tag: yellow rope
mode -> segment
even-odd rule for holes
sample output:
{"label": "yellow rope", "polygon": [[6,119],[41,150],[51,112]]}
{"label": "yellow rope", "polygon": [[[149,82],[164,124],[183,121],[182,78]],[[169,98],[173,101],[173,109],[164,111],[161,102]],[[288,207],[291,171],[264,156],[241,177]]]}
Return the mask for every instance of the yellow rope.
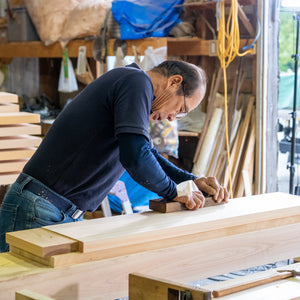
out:
{"label": "yellow rope", "polygon": [[227,78],[226,69],[236,56],[243,56],[253,52],[252,48],[242,53],[239,53],[240,41],[239,27],[238,20],[238,0],[231,0],[231,6],[226,25],[225,28],[225,2],[223,1],[220,2],[220,15],[218,19],[219,23],[219,27],[217,45],[217,49],[218,57],[220,61],[221,68],[223,69],[224,87],[224,103],[225,123],[226,141],[226,145],[228,165],[229,178],[230,196],[233,197],[230,158],[228,123],[227,86]]}

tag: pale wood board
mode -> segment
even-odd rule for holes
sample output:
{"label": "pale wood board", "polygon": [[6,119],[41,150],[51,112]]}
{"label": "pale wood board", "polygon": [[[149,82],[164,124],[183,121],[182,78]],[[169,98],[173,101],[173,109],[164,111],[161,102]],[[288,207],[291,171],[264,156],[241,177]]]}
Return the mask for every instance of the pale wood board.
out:
{"label": "pale wood board", "polygon": [[0,113],[7,112],[18,112],[19,110],[19,106],[18,104],[6,103],[0,103]]}
{"label": "pale wood board", "polygon": [[29,264],[19,259],[20,269],[17,263],[11,264],[11,260],[15,261],[19,258],[11,258],[8,265],[1,265],[1,259],[3,255],[12,256],[11,254],[0,254],[0,288],[3,299],[13,299],[15,291],[26,287],[50,297],[67,300],[72,299],[115,299],[128,295],[128,273],[137,272],[163,278],[181,283],[186,283],[204,278],[235,271],[296,256],[300,248],[300,240],[299,236],[300,224],[293,224],[285,226],[241,234],[174,247],[122,256],[111,259],[106,259],[75,265],[70,267],[53,269],[41,266],[39,270],[33,262],[31,270]]}
{"label": "pale wood board", "polygon": [[1,161],[0,164],[0,175],[1,173],[14,172],[21,172],[23,168],[28,161],[28,159],[23,159],[23,160],[5,161]]}
{"label": "pale wood board", "polygon": [[130,246],[134,242],[136,247],[146,247],[145,242],[153,243],[159,248],[159,241],[169,242],[178,237],[178,243],[183,243],[188,241],[189,237],[194,240],[198,234],[200,238],[206,231],[210,233],[215,230],[214,234],[222,229],[227,228],[227,234],[231,234],[229,228],[235,226],[237,231],[248,225],[256,226],[260,226],[259,222],[270,221],[269,227],[274,219],[274,226],[277,226],[275,221],[281,218],[297,217],[300,213],[300,202],[298,196],[291,195],[280,193],[269,193],[271,194],[258,195],[250,197],[231,199],[228,204],[216,207],[209,207],[195,211],[185,211],[166,214],[156,213],[152,212],[146,213],[122,216],[116,216],[111,218],[90,220],[82,223],[63,224],[44,227],[49,230],[79,241],[81,251],[85,252],[102,250],[121,247]]}
{"label": "pale wood board", "polygon": [[0,125],[0,137],[7,136],[24,135],[22,134],[35,135],[40,135],[41,133],[41,126],[39,125],[34,124],[30,124],[22,123],[24,124],[8,125]]}
{"label": "pale wood board", "polygon": [[29,113],[25,112],[16,112],[14,113],[1,113],[0,116],[0,125],[7,125],[23,123],[40,123],[40,115],[38,114]]}
{"label": "pale wood board", "polygon": [[30,158],[34,153],[36,150],[36,148],[21,148],[17,149],[5,149],[0,150],[0,161],[6,161],[22,159]]}
{"label": "pale wood board", "polygon": [[17,135],[19,136],[14,136],[0,137],[0,150],[3,149],[26,148],[29,147],[38,147],[42,140],[42,138],[28,135]]}
{"label": "pale wood board", "polygon": [[211,118],[206,134],[204,138],[203,144],[200,150],[199,155],[193,167],[193,171],[192,171],[196,176],[201,177],[206,176],[207,169],[208,165],[208,158],[212,151],[213,151],[214,145],[218,130],[222,117],[222,113],[223,113],[222,109],[218,108],[216,108]]}
{"label": "pale wood board", "polygon": [[[66,253],[78,250],[78,243],[72,239],[63,236],[42,228],[35,228],[37,229],[26,230],[13,232],[6,234],[6,240],[9,244],[19,248],[26,250],[31,253],[41,257],[46,257],[59,254]],[[23,237],[26,236],[26,238]]]}
{"label": "pale wood board", "polygon": [[18,103],[18,95],[10,93],[4,92],[0,92],[0,103]]}
{"label": "pale wood board", "polygon": [[252,96],[249,102],[246,114],[239,129],[239,134],[237,135],[237,139],[235,140],[233,148],[230,154],[230,171],[227,167],[225,173],[224,186],[227,187],[229,182],[229,171],[231,172],[232,180],[232,184],[234,183],[237,171],[244,145],[247,134],[248,128],[250,123],[252,112],[254,102],[254,98]]}
{"label": "pale wood board", "polygon": [[15,300],[55,300],[52,298],[50,298],[46,296],[42,295],[38,293],[36,293],[30,290],[24,289],[25,290],[17,291],[15,295]]}
{"label": "pale wood board", "polygon": [[8,172],[6,173],[0,173],[0,185],[8,185],[14,183],[20,173],[21,172]]}

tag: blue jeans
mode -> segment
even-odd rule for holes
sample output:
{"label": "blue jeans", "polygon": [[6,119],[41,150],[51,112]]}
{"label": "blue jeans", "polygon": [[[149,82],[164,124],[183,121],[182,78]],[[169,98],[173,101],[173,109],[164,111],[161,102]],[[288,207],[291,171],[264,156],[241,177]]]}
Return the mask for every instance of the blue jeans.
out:
{"label": "blue jeans", "polygon": [[[8,191],[3,201],[0,211],[0,252],[5,252],[9,251],[9,247],[5,240],[5,233],[14,231],[37,228],[50,225],[80,221],[83,219],[81,217],[75,220],[68,215],[68,211],[64,212],[43,198],[33,193],[26,189],[26,184],[35,179],[27,175],[21,183],[15,182]],[[64,201],[70,202],[70,210],[74,210],[75,206],[72,202],[57,193],[53,192]]]}

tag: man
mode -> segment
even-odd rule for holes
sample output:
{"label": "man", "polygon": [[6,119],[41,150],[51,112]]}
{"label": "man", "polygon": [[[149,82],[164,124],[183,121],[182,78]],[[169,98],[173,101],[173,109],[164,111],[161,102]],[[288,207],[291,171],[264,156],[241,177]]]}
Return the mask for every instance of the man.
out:
{"label": "man", "polygon": [[[8,246],[5,242],[5,232],[21,230],[54,224],[78,221],[84,212],[96,210],[124,171],[125,168],[133,179],[146,188],[165,198],[183,202],[190,209],[197,209],[203,207],[205,199],[202,192],[213,195],[216,202],[227,201],[228,194],[225,188],[221,187],[215,178],[199,178],[176,167],[161,156],[152,146],[148,131],[149,117],[152,121],[167,119],[171,121],[185,115],[200,103],[205,93],[206,79],[203,71],[194,65],[179,61],[166,61],[146,73],[135,64],[115,69],[106,73],[85,88],[59,115],[39,147],[5,197],[0,213],[0,239],[1,251],[8,251]],[[176,184],[193,179],[199,190],[178,198]]]}

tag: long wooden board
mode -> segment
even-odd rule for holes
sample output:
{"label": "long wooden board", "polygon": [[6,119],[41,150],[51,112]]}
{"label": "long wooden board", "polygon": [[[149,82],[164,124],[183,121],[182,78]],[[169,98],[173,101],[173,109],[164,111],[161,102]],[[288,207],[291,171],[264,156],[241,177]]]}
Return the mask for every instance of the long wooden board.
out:
{"label": "long wooden board", "polygon": [[22,124],[4,125],[0,125],[0,137],[7,136],[24,135],[40,135],[41,133],[41,127],[40,125],[32,124],[20,123]]}
{"label": "long wooden board", "polygon": [[13,149],[18,148],[37,147],[41,143],[42,139],[43,138],[38,137],[34,137],[29,135],[20,135],[16,136],[12,136],[4,137],[0,137],[0,149]]}
{"label": "long wooden board", "polygon": [[[240,234],[168,248],[157,250],[151,250],[130,255],[124,255],[114,258],[88,262],[68,267],[54,269],[33,263],[29,263],[22,259],[6,253],[0,255],[0,288],[3,299],[13,299],[15,291],[27,287],[34,291],[56,299],[105,299],[115,299],[128,296],[128,273],[138,272],[182,283],[186,283],[197,280],[272,262],[294,257],[299,254],[300,244],[299,229],[300,231],[300,223]],[[68,253],[61,256],[68,256]]]}
{"label": "long wooden board", "polygon": [[[273,193],[263,195],[234,199],[227,204],[220,206],[208,207],[195,211],[184,211],[165,214],[151,212],[146,213],[91,220],[83,222],[56,225],[44,227],[43,230],[48,230],[53,233],[61,235],[78,242],[78,251],[61,255],[54,255],[49,259],[42,262],[53,267],[93,261],[152,250],[156,250],[226,237],[231,235],[235,235],[269,229],[292,224],[300,224],[300,202],[298,196],[288,195],[281,193]],[[33,255],[38,256],[37,261],[47,256],[33,251],[27,244],[35,244],[29,231],[16,233],[7,233],[7,239],[11,246],[18,248],[16,252],[24,251]]]}
{"label": "long wooden board", "polygon": [[0,113],[11,112],[18,112],[19,110],[19,105],[17,104],[7,103],[1,104],[0,102]]}
{"label": "long wooden board", "polygon": [[18,95],[10,93],[4,92],[0,92],[0,103],[18,103]]}
{"label": "long wooden board", "polygon": [[30,158],[34,153],[36,150],[36,148],[21,148],[17,149],[8,149],[0,150],[0,161],[6,161],[22,159]]}
{"label": "long wooden board", "polygon": [[0,175],[1,173],[14,172],[21,172],[23,168],[28,161],[28,159],[21,159],[23,160],[5,161],[1,161],[0,164]]}
{"label": "long wooden board", "polygon": [[1,113],[0,116],[0,125],[6,125],[24,123],[40,123],[40,115],[38,114],[29,113],[25,112],[16,112],[14,113]]}

